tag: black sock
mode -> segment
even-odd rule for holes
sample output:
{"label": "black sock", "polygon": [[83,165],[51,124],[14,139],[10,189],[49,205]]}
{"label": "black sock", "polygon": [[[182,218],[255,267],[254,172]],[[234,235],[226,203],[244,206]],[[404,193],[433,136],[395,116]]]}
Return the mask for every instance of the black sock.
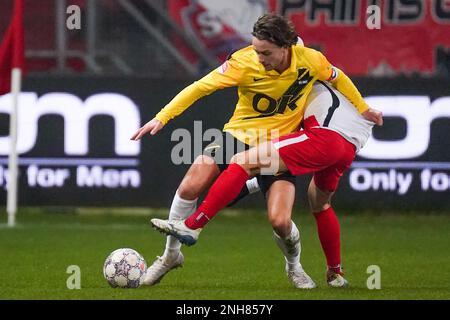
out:
{"label": "black sock", "polygon": [[231,207],[243,198],[250,194],[247,186],[246,183],[241,190],[238,196],[227,205],[227,207]]}

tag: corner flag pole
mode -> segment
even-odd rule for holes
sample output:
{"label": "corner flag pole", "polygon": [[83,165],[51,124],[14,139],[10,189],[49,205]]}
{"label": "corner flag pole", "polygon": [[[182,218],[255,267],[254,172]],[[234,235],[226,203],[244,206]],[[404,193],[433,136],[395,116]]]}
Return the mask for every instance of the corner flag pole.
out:
{"label": "corner flag pole", "polygon": [[18,171],[17,137],[17,121],[18,99],[21,88],[21,81],[22,73],[20,68],[13,68],[11,74],[11,89],[12,109],[10,115],[10,148],[8,166],[7,202],[7,208],[8,220],[7,225],[11,227],[15,226],[15,220],[17,209]]}
{"label": "corner flag pole", "polygon": [[24,6],[24,0],[14,0],[14,5],[11,22],[4,37],[0,42],[0,95],[10,93],[11,100],[10,121],[10,146],[8,164],[7,191],[7,212],[8,218],[7,225],[11,227],[15,226],[18,198],[18,162],[17,145],[18,135],[17,124],[19,96],[21,88],[22,77],[25,71],[24,34],[23,16]]}

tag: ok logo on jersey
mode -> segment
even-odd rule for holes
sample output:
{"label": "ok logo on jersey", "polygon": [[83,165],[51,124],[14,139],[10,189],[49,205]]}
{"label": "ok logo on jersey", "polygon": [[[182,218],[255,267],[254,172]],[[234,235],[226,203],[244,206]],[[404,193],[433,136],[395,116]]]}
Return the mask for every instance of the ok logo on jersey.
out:
{"label": "ok logo on jersey", "polygon": [[[283,114],[288,106],[290,110],[295,110],[297,107],[296,102],[300,99],[302,95],[302,91],[311,80],[314,77],[310,76],[308,69],[302,68],[298,70],[298,77],[290,87],[286,91],[281,98],[277,100],[267,95],[262,93],[258,93],[254,95],[252,103],[253,109],[262,115],[248,117],[244,119],[249,119],[265,117],[271,116],[277,113]],[[264,104],[264,108],[260,107]]]}

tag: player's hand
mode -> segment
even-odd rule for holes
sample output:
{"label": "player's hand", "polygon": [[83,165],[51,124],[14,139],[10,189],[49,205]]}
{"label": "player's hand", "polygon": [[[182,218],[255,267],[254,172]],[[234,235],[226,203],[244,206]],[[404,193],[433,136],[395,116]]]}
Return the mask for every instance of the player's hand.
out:
{"label": "player's hand", "polygon": [[154,135],[164,127],[164,124],[160,121],[155,118],[148,122],[138,130],[134,133],[130,140],[134,140],[136,141],[142,138],[145,134],[149,133],[152,135]]}
{"label": "player's hand", "polygon": [[361,114],[367,120],[375,123],[376,125],[381,126],[383,125],[383,117],[382,112],[371,108],[370,108]]}

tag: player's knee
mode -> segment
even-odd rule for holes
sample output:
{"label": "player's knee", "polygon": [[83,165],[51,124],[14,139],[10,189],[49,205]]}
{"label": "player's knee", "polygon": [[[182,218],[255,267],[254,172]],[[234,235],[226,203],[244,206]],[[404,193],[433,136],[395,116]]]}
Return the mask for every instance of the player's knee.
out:
{"label": "player's knee", "polygon": [[197,198],[200,192],[199,192],[197,187],[192,183],[188,181],[183,181],[178,188],[177,192],[179,197],[186,200],[192,200]]}
{"label": "player's knee", "polygon": [[233,155],[232,158],[230,160],[230,164],[237,164],[242,166],[245,165],[245,153],[243,152]]}
{"label": "player's knee", "polygon": [[327,199],[318,199],[315,197],[310,197],[308,194],[308,197],[310,208],[313,213],[315,213],[323,211],[327,209],[331,206],[331,202],[329,198]]}
{"label": "player's knee", "polygon": [[234,155],[230,160],[230,164],[237,164],[243,168],[250,176],[251,173],[251,166],[246,162],[245,158],[245,154],[244,152]]}
{"label": "player's knee", "polygon": [[280,236],[288,233],[287,230],[289,230],[291,222],[290,214],[280,214],[276,215],[269,215],[269,221],[272,227]]}
{"label": "player's knee", "polygon": [[211,157],[206,155],[199,155],[194,161],[193,165],[202,165],[215,166],[216,164],[215,160]]}
{"label": "player's knee", "polygon": [[197,157],[184,178],[178,188],[178,194],[182,199],[192,200],[198,197],[200,194],[220,173],[215,162],[209,156],[202,156]]}

